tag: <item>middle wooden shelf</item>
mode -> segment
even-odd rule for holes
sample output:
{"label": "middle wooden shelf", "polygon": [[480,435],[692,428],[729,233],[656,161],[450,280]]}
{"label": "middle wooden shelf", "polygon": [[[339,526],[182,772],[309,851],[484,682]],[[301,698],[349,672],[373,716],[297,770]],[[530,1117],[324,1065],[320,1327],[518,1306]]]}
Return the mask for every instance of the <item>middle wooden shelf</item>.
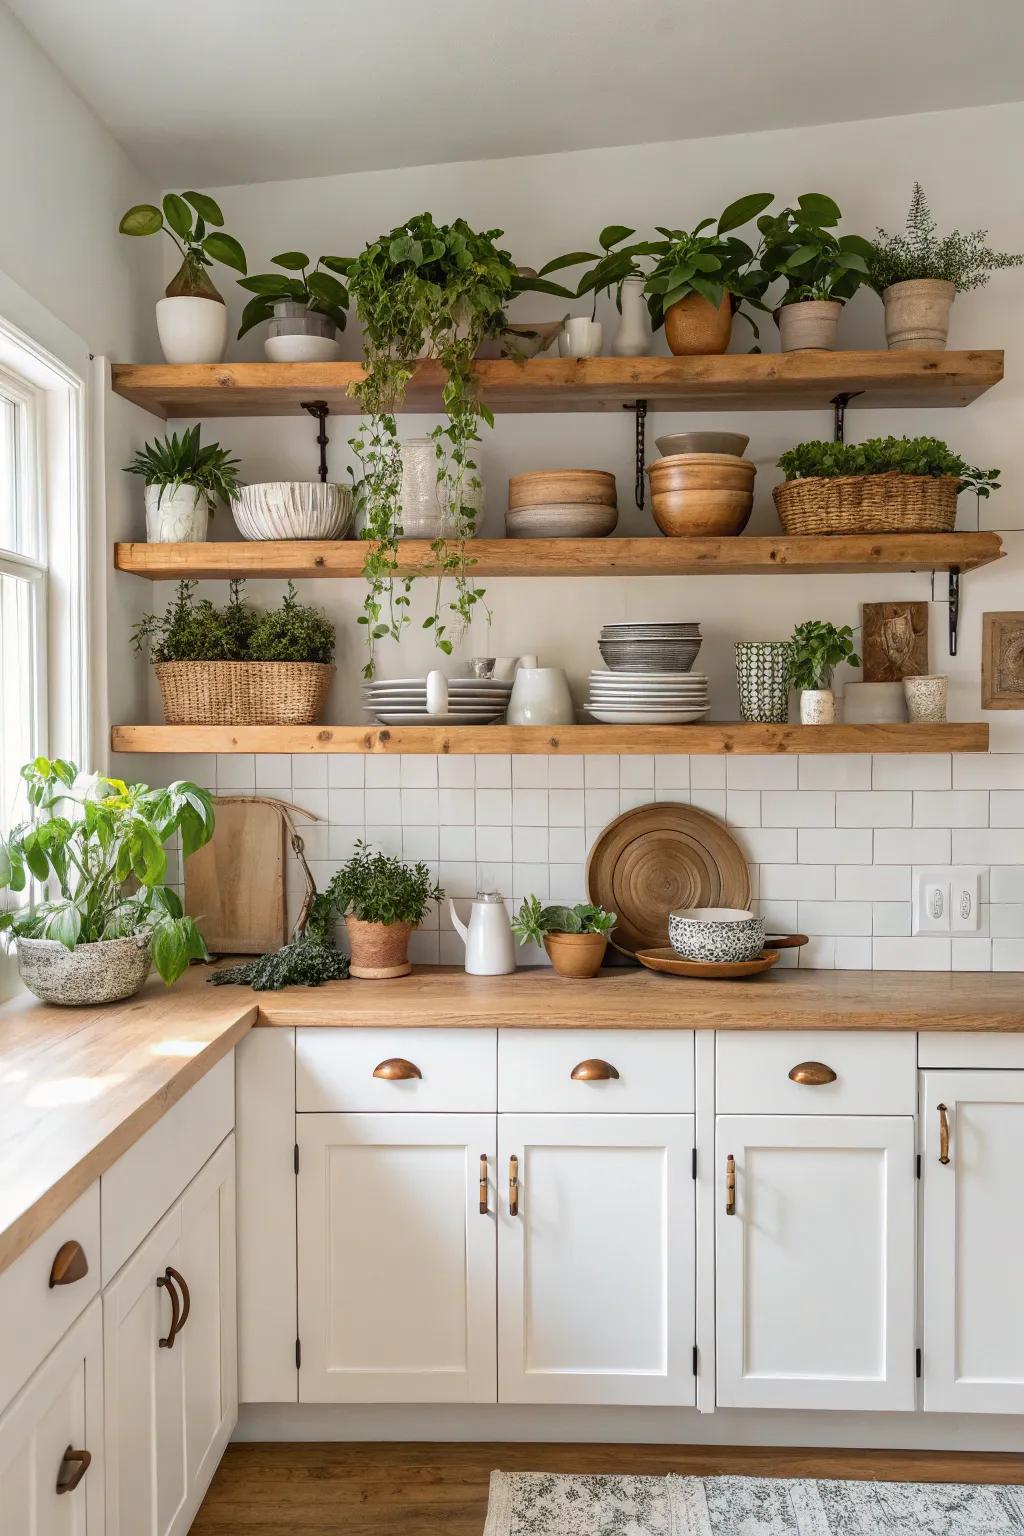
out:
{"label": "middle wooden shelf", "polygon": [[[767,573],[820,574],[915,571],[968,571],[1000,559],[1004,553],[998,533],[848,535],[831,537],[755,536],[704,538],[480,539],[470,542],[474,572],[482,577],[590,577],[662,575],[734,575]],[[368,549],[363,541],[234,541],[191,543],[117,543],[114,548],[114,568],[154,580],[253,578],[358,578]],[[409,540],[401,542],[398,574],[425,574],[435,567],[429,541]]]}

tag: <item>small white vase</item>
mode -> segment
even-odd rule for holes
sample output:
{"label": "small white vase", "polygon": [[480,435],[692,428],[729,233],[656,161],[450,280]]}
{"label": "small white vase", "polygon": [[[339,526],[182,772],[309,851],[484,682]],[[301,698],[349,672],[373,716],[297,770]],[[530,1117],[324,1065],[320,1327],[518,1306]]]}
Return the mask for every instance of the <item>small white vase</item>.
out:
{"label": "small white vase", "polygon": [[583,358],[600,355],[602,347],[603,329],[602,324],[588,318],[569,318],[565,322],[559,335],[559,352],[562,357]]}
{"label": "small white vase", "polygon": [[147,537],[149,542],[164,543],[187,542],[203,542],[207,540],[209,517],[206,500],[202,493],[193,486],[183,485],[174,490],[156,485],[146,485],[145,494]]}
{"label": "small white vase", "polygon": [[156,316],[159,339],[166,361],[171,364],[207,364],[221,362],[226,348],[228,332],[227,306],[221,301],[190,295],[161,298],[156,305]]}
{"label": "small white vase", "polygon": [[640,276],[629,276],[624,279],[621,288],[621,318],[612,346],[613,354],[619,356],[641,356],[650,352],[650,331],[647,308],[644,298],[644,278]]}
{"label": "small white vase", "polygon": [[800,722],[805,725],[827,725],[835,723],[836,717],[835,697],[831,689],[812,690],[806,688],[800,692]]}

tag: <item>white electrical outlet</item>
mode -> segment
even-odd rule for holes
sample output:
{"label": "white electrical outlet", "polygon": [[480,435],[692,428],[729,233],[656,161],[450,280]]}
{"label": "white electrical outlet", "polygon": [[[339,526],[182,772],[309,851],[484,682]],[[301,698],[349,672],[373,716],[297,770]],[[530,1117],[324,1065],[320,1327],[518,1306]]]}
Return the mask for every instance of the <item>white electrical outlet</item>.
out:
{"label": "white electrical outlet", "polygon": [[953,870],[950,884],[949,927],[952,933],[977,932],[980,928],[980,871],[973,869]]}
{"label": "white electrical outlet", "polygon": [[950,933],[950,905],[951,893],[950,870],[939,871],[918,871],[915,891],[913,933]]}

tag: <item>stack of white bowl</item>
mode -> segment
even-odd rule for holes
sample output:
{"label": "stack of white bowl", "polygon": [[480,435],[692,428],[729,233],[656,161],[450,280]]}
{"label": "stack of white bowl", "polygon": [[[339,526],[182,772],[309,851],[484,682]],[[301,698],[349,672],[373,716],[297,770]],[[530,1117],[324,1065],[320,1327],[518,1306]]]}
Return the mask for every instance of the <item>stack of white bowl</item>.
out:
{"label": "stack of white bowl", "polygon": [[427,678],[420,677],[371,681],[364,686],[364,710],[380,723],[391,726],[420,725],[478,725],[494,723],[504,718],[512,687],[512,682],[491,679],[459,678],[447,680],[448,707],[444,714],[430,714],[427,702]]}

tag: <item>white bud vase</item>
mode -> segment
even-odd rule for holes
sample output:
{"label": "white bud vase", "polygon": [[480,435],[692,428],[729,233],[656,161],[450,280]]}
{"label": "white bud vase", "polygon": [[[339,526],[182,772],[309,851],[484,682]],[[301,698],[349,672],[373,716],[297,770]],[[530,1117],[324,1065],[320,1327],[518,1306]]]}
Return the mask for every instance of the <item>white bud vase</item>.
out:
{"label": "white bud vase", "polygon": [[831,689],[805,689],[800,692],[800,722],[805,725],[827,725],[835,723],[836,717],[835,697]]}
{"label": "white bud vase", "polygon": [[624,279],[621,288],[621,319],[612,346],[613,354],[619,356],[643,356],[650,352],[650,331],[647,308],[644,298],[644,278],[640,276],[629,276]]}

